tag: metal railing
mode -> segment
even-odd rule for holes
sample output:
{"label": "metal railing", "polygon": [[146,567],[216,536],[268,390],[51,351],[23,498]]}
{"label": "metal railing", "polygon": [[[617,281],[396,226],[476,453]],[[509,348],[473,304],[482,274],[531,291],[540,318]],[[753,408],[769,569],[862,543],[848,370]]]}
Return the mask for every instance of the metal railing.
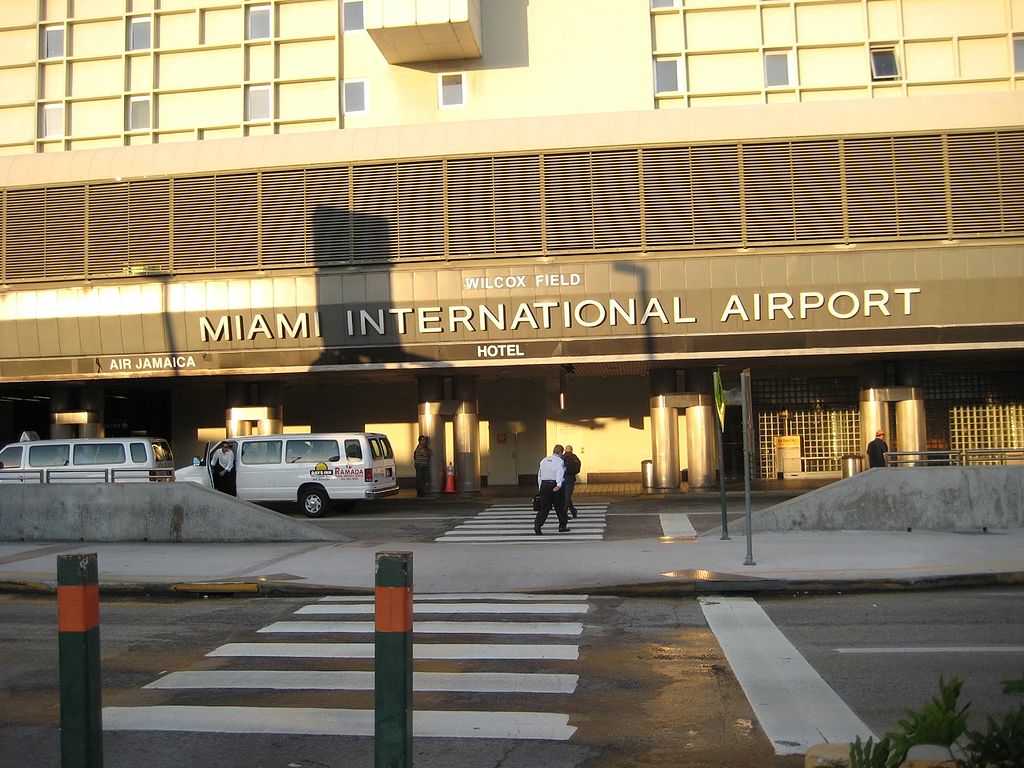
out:
{"label": "metal railing", "polygon": [[983,466],[1024,464],[1024,448],[997,448],[993,449],[974,449],[889,452],[885,454],[887,465],[891,467],[942,466]]}
{"label": "metal railing", "polygon": [[56,484],[61,483],[111,483],[142,482],[174,482],[174,469],[122,468],[107,468],[87,469],[59,467],[60,468],[0,469],[0,483]]}

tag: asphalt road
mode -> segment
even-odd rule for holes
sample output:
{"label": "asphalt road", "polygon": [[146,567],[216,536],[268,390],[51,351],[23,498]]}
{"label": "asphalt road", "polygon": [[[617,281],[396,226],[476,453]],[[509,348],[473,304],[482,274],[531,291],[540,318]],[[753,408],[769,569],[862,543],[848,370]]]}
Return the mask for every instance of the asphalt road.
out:
{"label": "asphalt road", "polygon": [[[416,766],[527,768],[621,768],[653,766],[795,768],[803,763],[799,756],[777,756],[695,599],[590,597],[577,617],[512,615],[507,605],[480,620],[520,623],[558,620],[559,626],[579,620],[580,633],[558,637],[541,634],[512,637],[480,633],[417,635],[417,646],[507,644],[531,654],[552,646],[567,657],[506,660],[420,660],[415,669],[438,674],[500,672],[526,688],[497,691],[416,691],[416,711],[530,713],[543,717],[563,717],[572,732],[541,739],[439,737],[415,739]],[[1024,674],[1024,589],[859,595],[772,597],[757,601],[774,623],[840,697],[876,734],[894,727],[905,708],[918,707],[937,691],[938,675],[958,675],[966,681],[964,700],[972,700],[973,724],[1005,712],[1014,701],[999,694],[999,681]],[[155,707],[239,707],[283,714],[342,709],[373,710],[373,690],[299,689],[196,687],[213,674],[272,670],[299,673],[368,672],[372,660],[331,658],[317,650],[307,657],[267,658],[208,654],[244,643],[372,642],[372,635],[316,634],[305,636],[260,632],[300,618],[330,620],[343,617],[295,614],[317,602],[296,598],[213,598],[184,600],[105,599],[100,613],[104,704],[108,712],[167,713]],[[0,768],[59,764],[56,606],[50,598],[0,595]],[[104,734],[106,768],[192,766],[310,768],[314,766],[372,766],[372,737],[268,733],[233,734],[203,722],[188,732],[109,730]],[[529,681],[542,678],[572,685],[563,692],[527,692]],[[198,673],[180,687],[145,688],[174,681],[179,672]]]}

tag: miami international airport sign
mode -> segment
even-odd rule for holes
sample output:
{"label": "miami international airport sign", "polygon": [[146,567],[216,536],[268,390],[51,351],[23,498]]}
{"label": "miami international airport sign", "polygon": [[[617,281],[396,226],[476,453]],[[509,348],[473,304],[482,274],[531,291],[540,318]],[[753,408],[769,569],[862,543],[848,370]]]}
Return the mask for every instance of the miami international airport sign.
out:
{"label": "miami international airport sign", "polygon": [[271,276],[250,276],[161,283],[140,282],[0,293],[0,374],[9,379],[192,375],[244,371],[281,371],[362,366],[528,364],[560,356],[579,360],[755,357],[807,351],[825,352],[1018,343],[1024,341],[1024,323],[1021,316],[1024,255],[1019,245],[984,248],[845,251],[785,255],[739,254],[531,263],[422,265]]}

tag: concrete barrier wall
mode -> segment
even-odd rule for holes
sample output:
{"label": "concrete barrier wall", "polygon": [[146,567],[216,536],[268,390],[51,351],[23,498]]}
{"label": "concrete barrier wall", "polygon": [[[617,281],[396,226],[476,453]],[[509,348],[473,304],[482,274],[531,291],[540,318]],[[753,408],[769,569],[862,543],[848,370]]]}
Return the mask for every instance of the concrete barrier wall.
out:
{"label": "concrete barrier wall", "polygon": [[[1024,528],[1024,466],[993,466],[989,467],[926,467],[870,470],[794,498],[753,515],[753,531],[826,530],[970,530]],[[745,521],[736,521],[737,530],[745,531]]]}
{"label": "concrete barrier wall", "polygon": [[107,541],[200,542],[343,541],[348,539],[313,525],[191,483],[55,484],[6,484],[0,485],[0,540],[53,541],[83,540],[100,542]]}

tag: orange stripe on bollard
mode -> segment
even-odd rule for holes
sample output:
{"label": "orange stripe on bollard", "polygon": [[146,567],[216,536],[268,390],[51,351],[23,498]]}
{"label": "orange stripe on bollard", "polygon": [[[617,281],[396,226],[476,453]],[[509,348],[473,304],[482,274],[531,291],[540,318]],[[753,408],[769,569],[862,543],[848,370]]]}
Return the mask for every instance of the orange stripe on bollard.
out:
{"label": "orange stripe on bollard", "polygon": [[60,632],[85,632],[99,625],[99,589],[98,584],[89,584],[82,586],[58,586],[57,592],[58,602],[58,628]]}
{"label": "orange stripe on bollard", "polygon": [[375,589],[375,629],[379,632],[411,632],[413,627],[413,595],[411,587],[385,587],[377,585]]}

